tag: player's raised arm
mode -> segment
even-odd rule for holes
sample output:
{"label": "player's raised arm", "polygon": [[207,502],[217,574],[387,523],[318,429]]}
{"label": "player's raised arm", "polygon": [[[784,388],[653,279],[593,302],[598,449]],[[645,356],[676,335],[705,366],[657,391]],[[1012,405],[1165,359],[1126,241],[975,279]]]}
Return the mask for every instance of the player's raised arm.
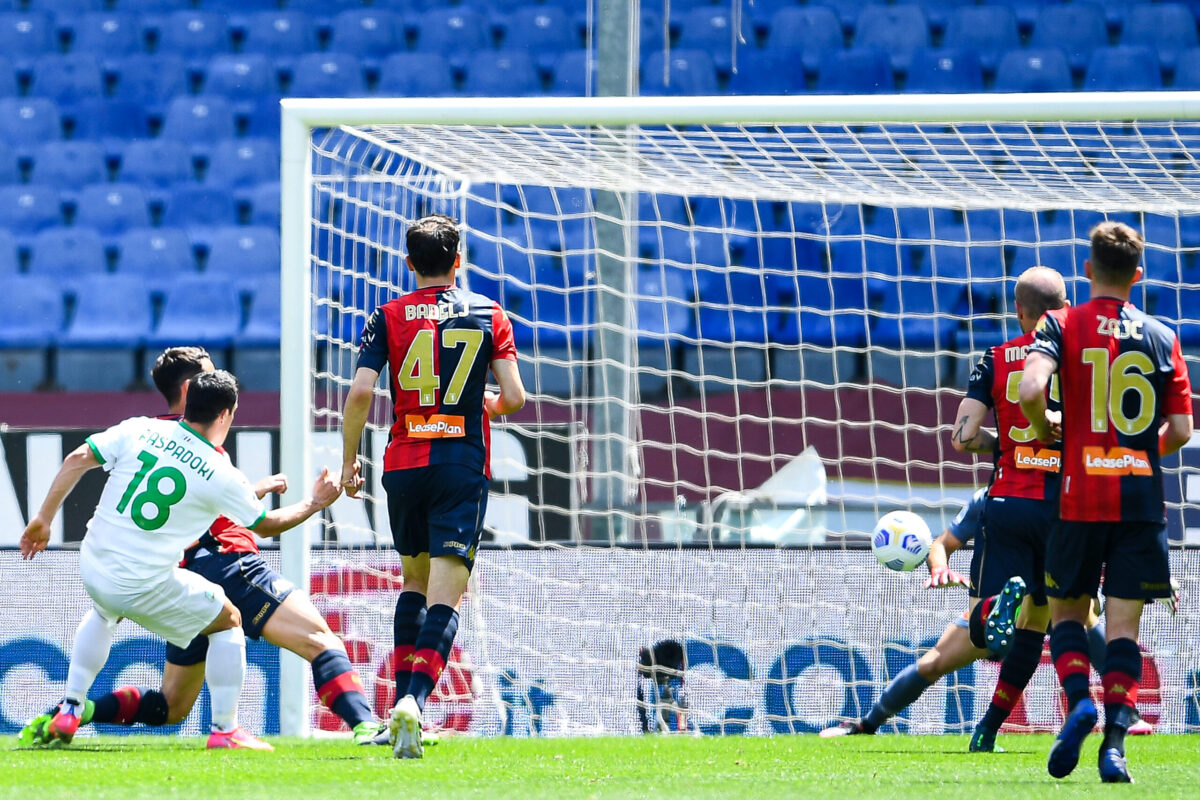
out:
{"label": "player's raised arm", "polygon": [[266,537],[276,536],[302,523],[321,510],[329,506],[341,495],[342,487],[339,480],[332,475],[328,467],[324,467],[321,474],[313,485],[311,495],[303,500],[285,507],[267,512],[258,523],[250,527],[256,534]]}
{"label": "player's raised arm", "polygon": [[51,524],[62,504],[84,474],[101,464],[88,443],[81,445],[67,456],[54,479],[41,507],[28,524],[21,538],[19,545],[23,558],[30,559],[45,548],[49,540]]}

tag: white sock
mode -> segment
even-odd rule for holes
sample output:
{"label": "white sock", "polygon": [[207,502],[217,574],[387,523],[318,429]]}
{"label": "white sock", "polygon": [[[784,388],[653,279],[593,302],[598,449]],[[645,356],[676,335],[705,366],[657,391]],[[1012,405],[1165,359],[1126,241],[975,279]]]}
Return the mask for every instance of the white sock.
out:
{"label": "white sock", "polygon": [[205,673],[211,700],[212,725],[215,730],[226,732],[233,730],[237,724],[237,706],[245,675],[246,659],[246,648],[243,630],[241,626],[210,634]]}
{"label": "white sock", "polygon": [[65,699],[74,705],[81,706],[96,677],[107,661],[111,646],[115,625],[108,622],[93,608],[85,614],[78,627],[74,638],[65,692]]}

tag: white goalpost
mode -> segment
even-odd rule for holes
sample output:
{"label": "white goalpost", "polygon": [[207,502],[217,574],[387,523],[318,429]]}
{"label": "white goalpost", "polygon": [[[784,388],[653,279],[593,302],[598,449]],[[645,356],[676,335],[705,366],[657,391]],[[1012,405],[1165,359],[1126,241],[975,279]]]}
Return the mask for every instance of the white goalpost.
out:
{"label": "white goalpost", "polygon": [[[344,99],[282,101],[282,301],[280,461],[294,502],[322,464],[340,468],[340,409],[354,372],[358,334],[373,309],[413,287],[403,263],[406,225],[430,212],[447,213],[462,223],[463,285],[500,301],[513,319],[530,405],[493,429],[493,483],[485,541],[465,603],[456,651],[433,706],[446,729],[485,735],[592,735],[636,732],[635,669],[639,648],[674,638],[687,654],[688,730],[705,734],[806,732],[866,712],[884,684],[966,607],[965,593],[921,591],[921,575],[887,572],[862,545],[876,518],[894,508],[912,508],[940,532],[991,469],[955,454],[945,437],[972,364],[984,348],[1017,334],[1011,287],[1023,269],[1041,263],[1063,271],[1073,298],[1084,299],[1087,228],[1107,216],[1129,221],[1147,237],[1146,274],[1134,301],[1179,328],[1194,382],[1200,369],[1200,92],[1006,95],[757,97]],[[377,706],[390,698],[391,613],[400,580],[379,479],[391,410],[383,380],[363,444],[368,491],[280,540],[282,572],[307,590],[344,638]],[[1182,545],[1171,553],[1185,601],[1177,618],[1149,610],[1142,644],[1158,685],[1143,694],[1143,714],[1168,731],[1200,729],[1200,556]],[[930,691],[899,724],[913,732],[967,731],[985,707],[996,669],[981,663]],[[1199,446],[1168,464],[1171,534],[1180,545],[1200,543]],[[315,705],[306,662],[281,654],[280,728],[288,736],[328,726]],[[1057,722],[1058,692],[1044,669],[1029,690],[1016,727],[1047,730]]]}

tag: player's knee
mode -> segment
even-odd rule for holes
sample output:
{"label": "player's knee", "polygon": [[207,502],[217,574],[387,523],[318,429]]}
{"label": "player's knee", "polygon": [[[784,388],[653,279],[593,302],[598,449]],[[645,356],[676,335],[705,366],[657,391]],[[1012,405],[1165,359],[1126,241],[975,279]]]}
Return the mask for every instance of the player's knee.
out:
{"label": "player's knee", "polygon": [[944,659],[941,653],[935,648],[931,648],[919,658],[916,665],[918,674],[927,680],[934,681],[942,676],[941,663]]}
{"label": "player's knee", "polygon": [[341,640],[327,628],[312,632],[304,638],[302,657],[311,662],[322,653],[332,649],[345,653],[345,647]]}

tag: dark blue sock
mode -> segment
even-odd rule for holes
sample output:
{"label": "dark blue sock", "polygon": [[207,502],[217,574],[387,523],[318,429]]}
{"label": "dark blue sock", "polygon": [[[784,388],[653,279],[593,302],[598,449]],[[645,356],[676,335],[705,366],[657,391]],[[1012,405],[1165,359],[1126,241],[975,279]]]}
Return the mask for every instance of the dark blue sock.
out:
{"label": "dark blue sock", "polygon": [[902,670],[887,686],[876,703],[862,722],[863,730],[872,731],[876,730],[890,718],[915,702],[932,683],[919,674],[915,662]]}
{"label": "dark blue sock", "polygon": [[400,593],[396,603],[393,626],[394,641],[393,668],[395,683],[395,702],[408,693],[416,642],[426,619],[426,597],[418,592],[405,591]]}
{"label": "dark blue sock", "polygon": [[1108,645],[1106,635],[1106,626],[1102,619],[1088,629],[1089,656],[1093,667],[1099,674],[1103,674],[1105,665]]}
{"label": "dark blue sock", "polygon": [[457,611],[449,605],[439,604],[428,608],[425,622],[416,641],[412,672],[407,693],[414,697],[419,708],[423,709],[426,701],[436,686],[444,669],[457,631],[459,619]]}
{"label": "dark blue sock", "polygon": [[1045,634],[1040,631],[1018,628],[1015,634],[1012,646],[1002,662],[995,692],[980,725],[997,732],[1017,703],[1040,662]]}
{"label": "dark blue sock", "polygon": [[1082,624],[1072,621],[1066,621],[1054,625],[1050,634],[1051,653],[1060,682],[1067,696],[1068,712],[1089,695],[1090,661],[1088,655],[1088,641],[1086,632]]}
{"label": "dark blue sock", "polygon": [[362,681],[344,652],[331,648],[318,655],[311,663],[314,684],[321,702],[335,713],[352,729],[361,722],[375,719],[365,695]]}

